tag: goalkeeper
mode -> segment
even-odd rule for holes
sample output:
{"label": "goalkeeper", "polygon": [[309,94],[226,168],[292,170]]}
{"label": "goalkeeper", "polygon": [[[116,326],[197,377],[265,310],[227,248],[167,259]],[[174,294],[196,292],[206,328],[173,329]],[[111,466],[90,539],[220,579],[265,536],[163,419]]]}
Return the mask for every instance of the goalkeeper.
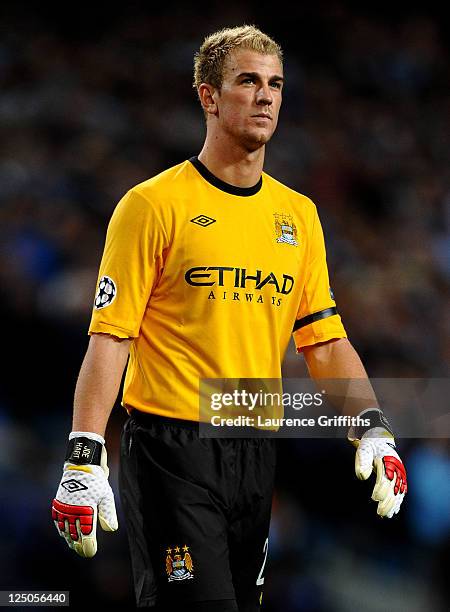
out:
{"label": "goalkeeper", "polygon": [[[199,381],[206,378],[279,379],[285,352],[292,334],[298,351],[303,353],[313,379],[360,379],[370,384],[359,357],[348,340],[329,284],[324,237],[314,202],[263,173],[265,146],[276,129],[284,84],[282,52],[278,44],[252,25],[222,30],[206,38],[195,58],[195,86],[206,121],[206,140],[201,153],[132,188],[117,205],[108,228],[89,333],[92,337],[76,384],[73,421],[62,478],[51,509],[57,531],[80,556],[92,557],[97,551],[97,518],[102,528],[110,532],[118,528],[113,495],[109,483],[104,432],[126,368],[122,403],[129,415],[122,434],[120,456],[120,492],[128,534],[137,606],[170,612],[182,606],[185,612],[255,612],[261,608],[276,458],[274,438],[199,438]],[[377,477],[373,494],[379,516],[391,517],[398,511],[406,490],[406,475],[391,432],[373,395],[352,408],[348,415],[364,414],[370,426],[349,431],[349,439],[356,445],[356,476],[366,479],[374,469]]]}

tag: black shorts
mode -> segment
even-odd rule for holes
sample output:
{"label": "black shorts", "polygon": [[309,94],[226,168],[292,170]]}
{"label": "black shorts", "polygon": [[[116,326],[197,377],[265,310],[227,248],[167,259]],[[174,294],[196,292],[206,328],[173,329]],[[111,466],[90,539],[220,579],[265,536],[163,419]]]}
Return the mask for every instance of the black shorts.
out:
{"label": "black shorts", "polygon": [[136,597],[138,607],[156,606],[160,609],[176,610],[181,605],[197,602],[225,600],[236,601],[240,612],[253,612],[260,609],[266,559],[276,456],[275,440],[263,438],[228,439],[199,438],[198,423],[158,417],[135,411],[125,424],[121,444],[120,491],[129,540]]}

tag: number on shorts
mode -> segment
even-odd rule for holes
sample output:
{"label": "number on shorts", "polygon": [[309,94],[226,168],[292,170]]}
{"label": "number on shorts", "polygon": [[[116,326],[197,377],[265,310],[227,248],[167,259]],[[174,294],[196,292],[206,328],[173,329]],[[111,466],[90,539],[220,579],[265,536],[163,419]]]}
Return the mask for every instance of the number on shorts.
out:
{"label": "number on shorts", "polygon": [[268,550],[268,538],[266,538],[263,549],[264,557],[263,563],[257,579],[256,582],[256,586],[260,586],[264,584],[264,577],[263,575],[267,558]]}

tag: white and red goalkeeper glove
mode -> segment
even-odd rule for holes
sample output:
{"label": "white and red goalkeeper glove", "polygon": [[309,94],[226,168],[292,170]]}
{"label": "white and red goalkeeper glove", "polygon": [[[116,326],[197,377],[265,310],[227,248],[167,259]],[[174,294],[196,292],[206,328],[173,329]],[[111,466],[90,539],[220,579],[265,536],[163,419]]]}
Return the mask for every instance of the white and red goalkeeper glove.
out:
{"label": "white and red goalkeeper glove", "polygon": [[378,409],[368,409],[357,416],[368,420],[371,424],[367,426],[357,426],[349,428],[348,437],[349,441],[357,448],[355,459],[355,468],[356,476],[362,480],[368,479],[374,469],[376,474],[376,480],[372,495],[372,499],[378,503],[377,514],[383,517],[390,518],[399,511],[402,502],[407,491],[407,481],[405,467],[396,450],[394,436],[388,423],[382,412]]}
{"label": "white and red goalkeeper glove", "polygon": [[69,437],[69,443],[65,461],[63,475],[55,498],[52,503],[52,516],[58,533],[66,539],[67,544],[81,556],[86,557],[93,557],[97,550],[96,530],[97,526],[97,516],[104,531],[114,531],[118,529],[118,524],[113,492],[108,482],[109,470],[107,464],[107,455],[102,436],[88,432],[72,432]]}

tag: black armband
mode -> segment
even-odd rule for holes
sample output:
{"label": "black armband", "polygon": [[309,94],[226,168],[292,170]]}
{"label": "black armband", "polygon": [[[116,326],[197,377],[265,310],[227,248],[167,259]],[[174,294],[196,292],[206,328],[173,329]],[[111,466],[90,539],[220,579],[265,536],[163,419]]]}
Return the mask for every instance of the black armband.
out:
{"label": "black armband", "polygon": [[352,437],[360,440],[367,431],[374,428],[382,428],[387,430],[394,438],[394,434],[390,425],[387,419],[381,410],[377,409],[370,409],[358,415],[358,420],[368,421],[369,425],[357,425],[352,428]]}
{"label": "black armband", "polygon": [[69,440],[66,454],[65,461],[78,465],[88,465],[86,464],[100,465],[103,444],[95,440],[85,437],[76,437]]}

